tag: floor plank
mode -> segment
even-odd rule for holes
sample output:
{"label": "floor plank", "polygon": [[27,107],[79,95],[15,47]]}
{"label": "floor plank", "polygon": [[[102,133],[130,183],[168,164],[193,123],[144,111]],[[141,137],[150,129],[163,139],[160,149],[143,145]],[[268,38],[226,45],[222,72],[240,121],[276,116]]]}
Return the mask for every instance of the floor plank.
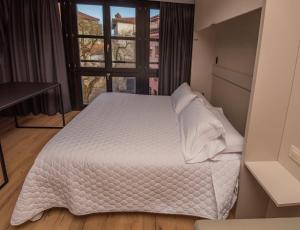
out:
{"label": "floor plank", "polygon": [[96,214],[94,215],[89,215],[86,219],[86,220],[82,229],[84,230],[95,229],[104,229],[105,227],[108,216],[107,214],[102,214],[100,215]]}
{"label": "floor plank", "polygon": [[[196,218],[181,216],[164,215],[141,213],[120,213],[98,214],[83,216],[75,216],[65,209],[56,208],[46,211],[40,220],[35,222],[28,222],[16,227],[10,225],[10,218],[15,204],[26,176],[39,152],[42,148],[59,130],[53,129],[18,129],[14,128],[14,119],[0,116],[0,131],[1,141],[7,166],[10,181],[4,188],[0,190],[0,230],[62,230],[66,229],[75,230],[91,230],[95,229],[108,230],[176,230],[192,230]],[[19,122],[33,125],[43,124],[52,125],[60,125],[61,121],[59,116],[51,116],[40,115],[34,116],[21,117]],[[79,112],[71,112],[66,115],[66,120],[69,121],[76,116]]]}

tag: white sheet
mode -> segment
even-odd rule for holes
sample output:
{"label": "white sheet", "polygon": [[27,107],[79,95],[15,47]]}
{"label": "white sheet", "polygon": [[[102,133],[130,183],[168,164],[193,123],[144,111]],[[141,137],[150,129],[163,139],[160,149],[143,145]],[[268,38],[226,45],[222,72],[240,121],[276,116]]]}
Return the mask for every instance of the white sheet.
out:
{"label": "white sheet", "polygon": [[236,189],[240,163],[238,160],[213,162],[209,161],[197,164],[185,164],[181,150],[179,129],[176,115],[172,108],[170,97],[106,93],[100,96],[45,145],[27,176],[12,216],[11,225],[18,225],[30,219],[45,210],[55,207],[64,207],[74,214],[79,215],[102,212],[129,212],[133,211],[190,215],[213,219],[221,219],[226,218],[236,198]]}

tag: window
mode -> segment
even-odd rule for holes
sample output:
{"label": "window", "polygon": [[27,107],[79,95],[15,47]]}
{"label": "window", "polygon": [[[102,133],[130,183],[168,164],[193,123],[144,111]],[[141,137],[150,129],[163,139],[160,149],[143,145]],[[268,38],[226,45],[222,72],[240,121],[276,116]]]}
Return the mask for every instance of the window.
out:
{"label": "window", "polygon": [[149,80],[149,94],[152,95],[158,95],[158,90],[159,78],[155,77],[150,77]]}
{"label": "window", "polygon": [[150,40],[149,63],[149,67],[152,69],[158,69],[159,67],[159,33],[160,17],[160,13],[159,9],[150,9]]}
{"label": "window", "polygon": [[129,40],[116,39],[112,39],[111,41],[112,45],[112,63],[113,68],[135,68],[136,64],[135,65],[136,55],[135,57],[136,52],[135,45],[135,41]]}
{"label": "window", "polygon": [[112,58],[112,68],[136,68],[136,38],[135,40],[136,32],[136,9],[131,7],[122,7],[110,6],[111,24],[111,45],[112,47],[111,52]]}
{"label": "window", "polygon": [[77,35],[80,57],[80,67],[100,67],[105,68],[104,40],[103,23],[103,6],[99,5],[91,5],[77,4]]}
{"label": "window", "polygon": [[159,27],[160,19],[159,2],[143,1],[130,1],[77,0],[75,4],[66,4],[61,8],[63,17],[62,22],[65,35],[64,39],[68,66],[68,73],[70,84],[71,98],[75,105],[75,108],[80,109],[84,105],[88,104],[98,95],[104,92],[111,92],[132,93],[157,95],[159,79],[158,80],[159,60]]}
{"label": "window", "polygon": [[102,93],[107,91],[106,78],[107,77],[99,76],[82,76],[82,80],[81,78],[82,84],[82,90],[83,104],[86,105],[90,103],[96,96]]}
{"label": "window", "polygon": [[112,80],[112,91],[115,92],[133,93],[136,93],[136,78],[134,77],[113,77]]}
{"label": "window", "polygon": [[150,11],[149,34],[149,73],[148,71],[149,79],[149,94],[152,95],[158,95],[159,77],[158,78],[159,60],[159,40],[160,18],[160,10],[158,9],[152,9],[151,7]]}

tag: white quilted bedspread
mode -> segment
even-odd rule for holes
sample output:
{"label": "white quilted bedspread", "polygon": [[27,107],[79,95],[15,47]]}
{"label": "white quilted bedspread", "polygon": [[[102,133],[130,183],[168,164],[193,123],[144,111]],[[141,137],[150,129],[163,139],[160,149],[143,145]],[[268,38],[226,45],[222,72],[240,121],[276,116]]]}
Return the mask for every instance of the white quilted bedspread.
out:
{"label": "white quilted bedspread", "polygon": [[32,218],[45,210],[55,207],[64,207],[76,215],[104,212],[145,212],[192,215],[212,219],[222,219],[228,216],[229,211],[236,199],[236,192],[240,161],[238,160],[186,164],[181,151],[180,136],[176,116],[171,106],[170,97],[106,93],[97,98],[62,130],[45,145],[27,176],[13,213],[11,220],[11,225],[18,225]]}

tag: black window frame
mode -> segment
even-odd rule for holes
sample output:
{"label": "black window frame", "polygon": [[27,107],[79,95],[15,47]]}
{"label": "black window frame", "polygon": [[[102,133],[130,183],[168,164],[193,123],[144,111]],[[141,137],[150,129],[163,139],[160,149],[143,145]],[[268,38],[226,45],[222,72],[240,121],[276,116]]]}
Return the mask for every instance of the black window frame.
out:
{"label": "black window frame", "polygon": [[[108,91],[112,91],[112,82],[111,77],[136,77],[136,93],[141,94],[149,94],[149,77],[158,77],[159,69],[151,69],[149,66],[149,62],[150,38],[150,9],[160,9],[160,2],[140,0],[58,0],[61,4],[61,13],[64,38],[64,44],[66,56],[71,100],[73,109],[80,110],[84,108],[82,96],[81,76],[106,76],[107,73],[110,73],[110,80],[108,80]],[[79,35],[77,29],[77,25],[76,4],[80,4],[103,5],[103,36],[93,35]],[[111,27],[110,6],[131,7],[136,7],[136,32],[135,37],[119,37],[111,36]],[[97,38],[104,39],[104,46],[105,68],[97,67],[80,67],[80,59],[78,39],[80,37]],[[136,56],[136,68],[112,68],[112,58],[111,52],[112,46],[111,42],[113,38],[137,41],[136,42]],[[109,50],[107,50],[107,43],[109,43]]]}

